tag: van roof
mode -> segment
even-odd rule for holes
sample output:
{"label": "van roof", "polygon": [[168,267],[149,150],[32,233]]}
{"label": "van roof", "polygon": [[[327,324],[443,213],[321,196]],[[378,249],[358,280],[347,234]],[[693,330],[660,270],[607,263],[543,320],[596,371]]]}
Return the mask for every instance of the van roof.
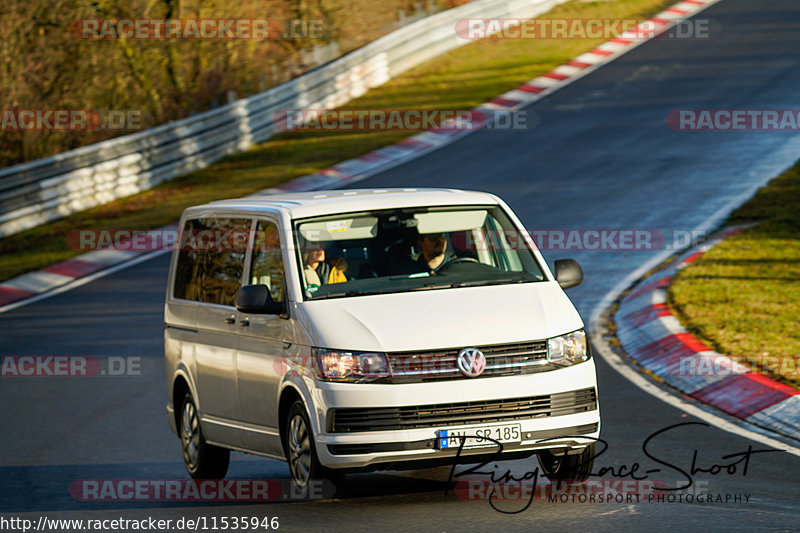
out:
{"label": "van roof", "polygon": [[377,188],[375,189],[355,189],[325,190],[257,196],[252,196],[236,199],[216,201],[203,205],[189,208],[188,212],[199,211],[212,211],[222,208],[226,211],[259,212],[285,211],[292,219],[326,214],[420,206],[449,205],[497,205],[499,200],[493,195],[483,192],[438,188]]}

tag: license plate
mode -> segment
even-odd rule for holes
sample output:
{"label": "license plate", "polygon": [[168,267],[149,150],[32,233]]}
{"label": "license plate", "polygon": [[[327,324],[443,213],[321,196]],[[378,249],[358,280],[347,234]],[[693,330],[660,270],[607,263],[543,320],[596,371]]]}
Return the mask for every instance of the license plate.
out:
{"label": "license plate", "polygon": [[487,447],[496,447],[498,443],[508,444],[521,442],[521,435],[520,424],[511,424],[484,426],[469,428],[449,429],[445,429],[437,431],[437,444],[436,448],[441,450],[448,449],[458,449],[461,445],[462,439],[464,442],[464,449]]}

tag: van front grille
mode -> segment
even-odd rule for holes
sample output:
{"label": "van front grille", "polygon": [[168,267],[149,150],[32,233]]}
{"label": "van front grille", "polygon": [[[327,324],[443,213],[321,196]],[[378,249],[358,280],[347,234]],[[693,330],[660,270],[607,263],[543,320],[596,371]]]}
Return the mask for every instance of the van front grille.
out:
{"label": "van front grille", "polygon": [[[458,369],[456,361],[461,348],[451,349],[387,353],[391,369],[391,377],[382,379],[380,383],[402,383],[436,381],[459,379],[474,379],[465,377]],[[547,362],[547,341],[542,341],[527,342],[477,347],[486,357],[486,368],[479,378],[525,374],[552,370],[558,367]]]}
{"label": "van front grille", "polygon": [[369,408],[348,408],[332,409],[328,410],[327,423],[329,432],[354,432],[409,429],[433,427],[438,428],[460,425],[497,422],[501,421],[560,416],[597,410],[597,400],[596,391],[594,387],[567,392],[538,396],[504,399],[414,406]]}

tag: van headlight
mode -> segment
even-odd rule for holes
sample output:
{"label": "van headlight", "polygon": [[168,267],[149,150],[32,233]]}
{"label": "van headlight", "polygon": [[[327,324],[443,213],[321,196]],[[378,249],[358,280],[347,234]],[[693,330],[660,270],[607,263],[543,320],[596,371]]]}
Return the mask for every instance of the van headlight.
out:
{"label": "van headlight", "polygon": [[346,351],[317,348],[311,348],[317,364],[317,377],[322,380],[344,382],[363,382],[376,380],[390,375],[388,360],[384,353]]}
{"label": "van headlight", "polygon": [[589,354],[587,341],[585,331],[582,329],[564,335],[548,339],[547,360],[550,362],[562,362],[568,364],[578,363],[589,359]]}

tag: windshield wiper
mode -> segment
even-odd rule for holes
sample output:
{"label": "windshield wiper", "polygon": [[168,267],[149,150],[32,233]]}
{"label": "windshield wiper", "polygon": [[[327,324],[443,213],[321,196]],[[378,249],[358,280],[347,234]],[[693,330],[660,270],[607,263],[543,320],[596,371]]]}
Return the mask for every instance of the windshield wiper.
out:
{"label": "windshield wiper", "polygon": [[497,280],[479,280],[443,283],[439,282],[426,284],[420,287],[402,288],[387,290],[352,290],[326,294],[318,296],[312,296],[310,300],[321,300],[331,298],[371,295],[387,294],[440,289],[485,286],[493,285],[522,283],[538,281],[534,279],[505,278]]}
{"label": "windshield wiper", "polygon": [[312,296],[310,300],[319,300],[331,298],[345,297],[366,295],[373,294],[378,294],[378,292],[361,290],[350,290],[350,291],[331,293],[323,295],[317,296]]}
{"label": "windshield wiper", "polygon": [[310,300],[319,300],[331,298],[347,297],[368,295],[387,294],[400,292],[404,292],[404,290],[401,289],[397,290],[354,290],[332,293],[316,296],[312,296]]}
{"label": "windshield wiper", "polygon": [[527,282],[532,280],[507,278],[506,279],[492,280],[469,281],[445,283],[431,283],[413,290],[437,289],[442,288],[457,288],[464,287],[485,286],[502,284]]}

